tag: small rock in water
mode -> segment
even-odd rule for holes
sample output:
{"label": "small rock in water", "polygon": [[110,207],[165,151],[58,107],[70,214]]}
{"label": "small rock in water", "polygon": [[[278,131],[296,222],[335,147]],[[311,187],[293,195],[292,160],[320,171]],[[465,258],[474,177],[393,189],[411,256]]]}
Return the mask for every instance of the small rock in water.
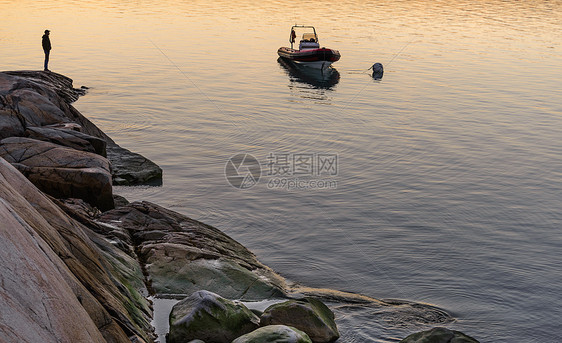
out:
{"label": "small rock in water", "polygon": [[307,334],[293,327],[282,325],[272,325],[260,328],[252,332],[235,339],[232,343],[312,343]]}
{"label": "small rock in water", "polygon": [[326,343],[336,341],[340,336],[336,326],[333,313],[327,306],[317,299],[306,298],[302,300],[291,300],[281,303],[275,304],[267,308],[262,315],[260,321],[260,326],[275,325],[279,324],[294,327],[306,333],[314,343]]}
{"label": "small rock in water", "polygon": [[480,343],[472,337],[467,336],[461,332],[447,329],[447,328],[438,327],[430,330],[425,331],[412,334],[407,337],[398,343],[447,343],[451,342],[458,343]]}
{"label": "small rock in water", "polygon": [[259,318],[241,303],[228,300],[208,291],[197,291],[174,306],[170,315],[170,330],[167,339],[167,343],[179,343],[188,342],[194,339],[201,339],[207,342],[222,343],[229,343],[236,338],[252,331],[258,328]]}

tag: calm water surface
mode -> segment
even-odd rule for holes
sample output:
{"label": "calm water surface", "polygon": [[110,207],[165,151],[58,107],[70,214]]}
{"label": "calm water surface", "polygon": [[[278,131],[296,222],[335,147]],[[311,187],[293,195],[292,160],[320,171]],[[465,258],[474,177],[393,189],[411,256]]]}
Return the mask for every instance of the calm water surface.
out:
{"label": "calm water surface", "polygon": [[[72,77],[76,86],[91,86],[89,94],[78,101],[76,107],[122,145],[151,158],[165,170],[163,187],[116,188],[116,192],[132,200],[147,199],[218,227],[253,250],[261,260],[289,279],[308,285],[357,292],[379,298],[396,298],[431,303],[448,310],[457,320],[448,326],[466,332],[483,342],[559,342],[561,337],[562,251],[562,71],[562,1],[340,1],[329,4],[316,1],[89,1],[0,1],[0,70],[40,69],[42,65],[41,34],[49,27],[53,46],[50,69]],[[316,25],[322,45],[340,50],[342,57],[328,78],[296,72],[277,62],[276,48],[286,45],[291,24]],[[337,175],[300,176],[301,181],[336,181],[330,189],[285,189],[268,187],[278,180],[269,174],[268,161],[279,167],[283,155],[337,156]],[[368,312],[340,316],[341,342],[390,342],[427,327],[378,327],[370,323]],[[238,152],[254,155],[262,165],[264,174],[257,185],[243,191],[230,186],[223,175],[226,161]],[[375,62],[384,63],[384,79],[375,82],[366,70]]]}

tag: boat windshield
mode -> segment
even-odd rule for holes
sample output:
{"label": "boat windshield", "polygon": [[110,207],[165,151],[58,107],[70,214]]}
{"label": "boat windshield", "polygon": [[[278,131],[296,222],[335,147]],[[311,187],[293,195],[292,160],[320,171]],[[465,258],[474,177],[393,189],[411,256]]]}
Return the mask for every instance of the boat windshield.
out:
{"label": "boat windshield", "polygon": [[[317,38],[315,34],[313,33],[304,33],[302,36],[302,40],[306,41],[310,41],[313,42],[317,41]],[[311,40],[312,39],[314,40]]]}

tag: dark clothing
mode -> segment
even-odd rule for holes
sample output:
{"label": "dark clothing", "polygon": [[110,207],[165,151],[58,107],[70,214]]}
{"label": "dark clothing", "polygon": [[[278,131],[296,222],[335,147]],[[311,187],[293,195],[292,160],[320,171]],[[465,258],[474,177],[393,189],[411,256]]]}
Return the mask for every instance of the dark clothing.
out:
{"label": "dark clothing", "polygon": [[44,70],[47,71],[48,71],[48,66],[49,58],[51,47],[51,43],[48,34],[44,34],[42,37],[42,45],[45,55],[44,66]]}
{"label": "dark clothing", "polygon": [[49,56],[50,52],[49,51],[45,51],[44,69],[44,71],[48,71],[49,70],[48,68]]}
{"label": "dark clothing", "polygon": [[47,52],[51,50],[51,43],[48,35],[46,34],[45,33],[42,37],[42,46],[44,51]]}

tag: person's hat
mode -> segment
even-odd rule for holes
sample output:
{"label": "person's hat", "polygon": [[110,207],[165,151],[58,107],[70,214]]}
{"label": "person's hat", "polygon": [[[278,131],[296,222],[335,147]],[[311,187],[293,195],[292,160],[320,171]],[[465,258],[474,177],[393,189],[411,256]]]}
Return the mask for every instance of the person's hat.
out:
{"label": "person's hat", "polygon": [[49,33],[51,31],[49,30],[45,30],[44,33]]}

